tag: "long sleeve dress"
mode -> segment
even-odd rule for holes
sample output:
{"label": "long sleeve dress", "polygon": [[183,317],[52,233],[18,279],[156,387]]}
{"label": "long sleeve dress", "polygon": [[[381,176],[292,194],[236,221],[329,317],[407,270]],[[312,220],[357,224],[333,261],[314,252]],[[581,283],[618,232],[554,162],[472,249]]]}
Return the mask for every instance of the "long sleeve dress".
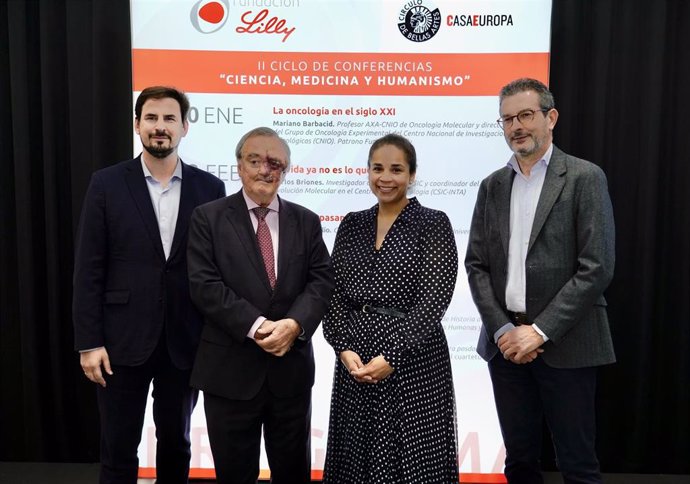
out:
{"label": "long sleeve dress", "polygon": [[[389,377],[375,384],[357,383],[337,357],[335,365],[326,460],[323,481],[328,484],[405,483],[458,483],[456,422],[453,384],[448,347],[441,321],[452,297],[457,275],[458,259],[453,230],[445,213],[423,207],[414,197],[394,221],[379,250],[375,248],[378,207],[348,214],[339,227],[332,256],[336,277],[336,289],[323,325],[325,338],[338,355],[342,350],[352,350],[360,356],[364,364],[381,354],[395,370]],[[364,304],[383,309],[387,314],[363,311]]]}

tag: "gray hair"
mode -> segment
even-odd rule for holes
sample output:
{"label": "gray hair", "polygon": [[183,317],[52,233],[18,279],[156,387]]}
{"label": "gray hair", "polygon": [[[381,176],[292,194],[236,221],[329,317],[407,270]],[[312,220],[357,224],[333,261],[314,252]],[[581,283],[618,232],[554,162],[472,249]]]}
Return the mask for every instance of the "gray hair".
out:
{"label": "gray hair", "polygon": [[268,127],[258,127],[251,130],[242,136],[237,144],[235,152],[236,160],[240,161],[241,157],[241,153],[244,145],[249,138],[260,136],[273,137],[278,139],[284,147],[286,151],[288,159],[287,160],[288,168],[290,164],[290,158],[291,152],[288,143],[282,138],[279,135],[276,131]]}
{"label": "gray hair", "polygon": [[500,90],[499,99],[499,105],[503,102],[504,98],[526,91],[533,91],[537,93],[539,97],[539,102],[541,109],[549,110],[555,108],[555,103],[553,95],[549,90],[546,85],[536,79],[528,78],[521,78],[513,81],[506,85]]}

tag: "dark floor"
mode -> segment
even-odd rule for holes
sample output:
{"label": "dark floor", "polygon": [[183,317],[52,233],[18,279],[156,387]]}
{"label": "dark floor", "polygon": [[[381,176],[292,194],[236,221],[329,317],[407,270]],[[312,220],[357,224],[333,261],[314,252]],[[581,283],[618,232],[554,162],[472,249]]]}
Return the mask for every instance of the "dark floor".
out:
{"label": "dark floor", "polygon": [[[0,484],[96,484],[98,475],[98,464],[69,464],[0,462]],[[604,484],[690,484],[690,476],[672,475],[645,475],[609,474],[604,477]],[[545,484],[561,484],[562,481],[557,473],[545,473]],[[146,479],[139,479],[138,484],[153,484],[154,480]],[[216,481],[192,481],[200,484],[212,484]]]}

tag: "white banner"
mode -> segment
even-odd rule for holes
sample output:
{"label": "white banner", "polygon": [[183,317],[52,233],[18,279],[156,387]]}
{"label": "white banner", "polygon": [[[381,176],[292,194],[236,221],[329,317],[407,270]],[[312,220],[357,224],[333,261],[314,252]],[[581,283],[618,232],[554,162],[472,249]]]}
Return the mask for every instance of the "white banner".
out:
{"label": "white banner", "polygon": [[[372,140],[392,131],[408,137],[418,151],[417,179],[412,194],[424,205],[445,211],[452,221],[462,262],[478,185],[484,177],[507,162],[510,154],[497,124],[498,108],[497,94],[501,86],[518,77],[533,77],[548,83],[551,0],[480,1],[402,0],[385,1],[234,0],[132,0],[132,27],[134,99],[146,85],[173,85],[187,92],[191,102],[190,129],[179,150],[181,158],[223,179],[229,194],[241,188],[234,161],[234,145],[245,132],[257,126],[270,126],[288,141],[292,150],[292,167],[279,191],[282,197],[305,206],[321,215],[325,241],[331,248],[339,222],[346,213],[371,207],[377,202],[367,186],[367,153]],[[460,463],[462,474],[501,474],[504,454],[486,364],[474,352],[481,323],[470,296],[465,274],[461,267],[453,300],[443,321],[452,357],[458,414]],[[314,339],[318,370],[313,395],[312,444],[313,476],[319,478],[324,465],[334,354],[319,332]],[[213,465],[201,400],[192,418],[192,476],[210,476]],[[155,432],[149,408],[139,453],[143,476],[150,476],[155,464]],[[262,455],[262,476],[267,476],[268,463]],[[135,135],[135,153],[142,146]]]}

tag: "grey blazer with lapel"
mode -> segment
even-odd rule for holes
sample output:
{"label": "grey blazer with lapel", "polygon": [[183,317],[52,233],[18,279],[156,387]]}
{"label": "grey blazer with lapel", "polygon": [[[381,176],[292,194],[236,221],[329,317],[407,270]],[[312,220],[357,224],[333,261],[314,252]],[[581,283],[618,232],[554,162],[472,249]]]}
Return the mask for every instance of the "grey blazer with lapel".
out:
{"label": "grey blazer with lapel", "polygon": [[[548,365],[559,368],[577,368],[613,363],[615,359],[603,293],[613,277],[615,236],[612,208],[603,171],[592,163],[566,154],[554,146],[535,214],[526,260],[526,310],[528,317],[551,339],[543,346],[544,352],[541,356]],[[505,299],[507,272],[511,194],[514,172],[511,167],[504,167],[493,173],[481,183],[472,220],[465,263],[472,295],[483,323],[477,348],[478,352],[487,362],[500,351],[493,340],[494,333],[509,321]]]}

